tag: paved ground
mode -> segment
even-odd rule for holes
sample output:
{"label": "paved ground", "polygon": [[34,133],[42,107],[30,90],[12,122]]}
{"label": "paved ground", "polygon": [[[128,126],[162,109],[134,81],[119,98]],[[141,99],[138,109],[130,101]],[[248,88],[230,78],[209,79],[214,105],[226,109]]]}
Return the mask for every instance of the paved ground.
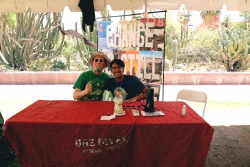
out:
{"label": "paved ground", "polygon": [[[72,85],[0,85],[0,100],[27,100],[50,99],[59,99],[72,100],[72,94],[73,90]],[[177,92],[181,89],[188,89],[201,90],[206,92],[208,96],[208,100],[229,101],[250,101],[250,85],[164,85],[164,101],[168,101],[175,100]],[[162,92],[160,98],[162,100]],[[163,87],[160,89],[163,90]]]}
{"label": "paved ground", "polygon": [[[177,92],[181,89],[186,89],[201,90],[206,92],[208,96],[208,103],[204,119],[212,125],[250,125],[250,89],[249,85],[165,85],[162,89],[160,100],[164,97],[164,101],[175,101]],[[0,110],[2,113],[5,120],[37,100],[73,100],[72,96],[73,90],[72,85],[0,85]],[[202,109],[202,105],[196,105],[191,104],[197,113],[201,114]],[[227,106],[220,106],[219,103],[229,101]],[[243,105],[235,105],[235,103],[241,103],[244,102]],[[164,87],[164,96],[162,93]],[[214,101],[218,103],[217,107]],[[208,104],[213,101],[211,105]]]}

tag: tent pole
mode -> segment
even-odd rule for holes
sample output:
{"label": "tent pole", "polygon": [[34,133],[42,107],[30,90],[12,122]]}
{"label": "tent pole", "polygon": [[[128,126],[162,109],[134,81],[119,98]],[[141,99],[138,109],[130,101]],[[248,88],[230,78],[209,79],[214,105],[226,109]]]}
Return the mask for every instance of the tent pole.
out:
{"label": "tent pole", "polygon": [[165,76],[164,78],[165,64],[165,54],[166,50],[165,52],[166,44],[166,9],[165,11],[165,17],[164,32],[164,46],[163,57],[163,61],[162,76],[162,101],[164,101],[164,80]]}

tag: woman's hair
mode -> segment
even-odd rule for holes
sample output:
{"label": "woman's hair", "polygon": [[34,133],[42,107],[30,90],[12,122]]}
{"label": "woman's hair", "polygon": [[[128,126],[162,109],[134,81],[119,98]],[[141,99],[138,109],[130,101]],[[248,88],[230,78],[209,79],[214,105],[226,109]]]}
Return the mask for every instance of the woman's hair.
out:
{"label": "woman's hair", "polygon": [[124,68],[125,66],[124,62],[120,59],[113,59],[110,63],[110,69],[112,66],[112,64],[116,63],[118,65]]}

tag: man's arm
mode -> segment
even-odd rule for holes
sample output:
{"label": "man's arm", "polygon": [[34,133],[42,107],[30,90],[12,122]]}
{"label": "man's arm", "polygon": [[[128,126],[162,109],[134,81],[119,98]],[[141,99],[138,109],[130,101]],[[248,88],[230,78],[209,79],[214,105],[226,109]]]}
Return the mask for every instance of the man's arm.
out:
{"label": "man's arm", "polygon": [[145,87],[142,91],[140,95],[134,97],[127,100],[122,101],[127,104],[130,103],[142,100],[146,99],[146,94],[148,89]]}

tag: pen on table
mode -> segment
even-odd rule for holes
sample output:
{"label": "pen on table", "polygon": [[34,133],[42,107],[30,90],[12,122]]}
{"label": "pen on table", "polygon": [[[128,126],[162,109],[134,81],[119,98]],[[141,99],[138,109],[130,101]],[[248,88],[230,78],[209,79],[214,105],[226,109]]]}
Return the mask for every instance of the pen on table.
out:
{"label": "pen on table", "polygon": [[50,100],[47,104],[47,105],[51,103],[51,102]]}

